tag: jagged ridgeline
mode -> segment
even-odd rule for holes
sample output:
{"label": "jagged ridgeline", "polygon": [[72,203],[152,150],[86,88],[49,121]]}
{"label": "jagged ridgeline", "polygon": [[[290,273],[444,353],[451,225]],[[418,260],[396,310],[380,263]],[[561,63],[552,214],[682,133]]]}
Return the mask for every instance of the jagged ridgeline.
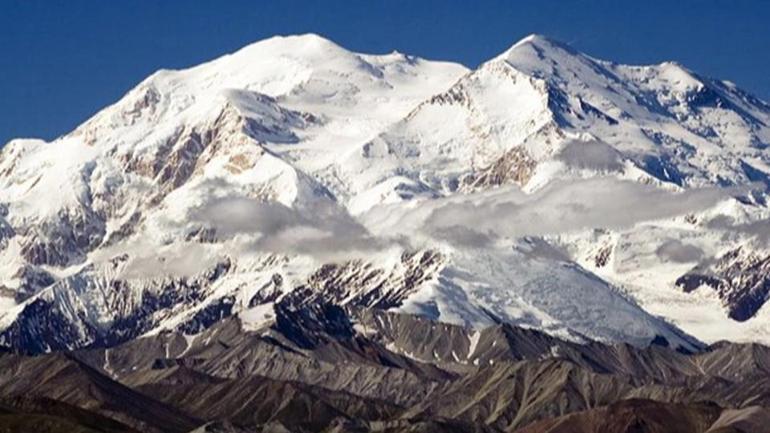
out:
{"label": "jagged ridgeline", "polygon": [[71,132],[51,142],[14,139],[0,151],[0,431],[97,431],[482,432],[762,432],[766,425],[770,329],[770,256],[767,191],[770,184],[770,106],[728,82],[702,76],[674,62],[634,67],[596,59],[546,37],[531,35],[475,69],[398,53],[375,55],[354,53],[316,35],[274,37],[188,70],[160,70]]}

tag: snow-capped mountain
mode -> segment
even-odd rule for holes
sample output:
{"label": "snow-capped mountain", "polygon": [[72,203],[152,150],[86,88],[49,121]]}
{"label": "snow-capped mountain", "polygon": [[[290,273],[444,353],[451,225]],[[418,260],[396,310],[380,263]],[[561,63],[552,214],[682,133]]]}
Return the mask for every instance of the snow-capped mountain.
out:
{"label": "snow-capped mountain", "polygon": [[28,139],[13,140],[0,150],[0,345],[33,352],[113,344],[169,329],[194,336],[223,318],[238,314],[247,328],[269,319],[273,302],[300,304],[316,301],[418,314],[437,320],[482,328],[502,321],[534,328],[573,340],[625,341],[642,346],[654,341],[685,348],[721,339],[768,341],[770,322],[767,231],[767,189],[770,184],[770,106],[728,82],[702,77],[673,62],[650,66],[626,66],[595,59],[542,36],[531,35],[476,69],[401,54],[369,55],[350,52],[316,35],[271,38],[191,69],[158,72],[70,133],[49,143]]}

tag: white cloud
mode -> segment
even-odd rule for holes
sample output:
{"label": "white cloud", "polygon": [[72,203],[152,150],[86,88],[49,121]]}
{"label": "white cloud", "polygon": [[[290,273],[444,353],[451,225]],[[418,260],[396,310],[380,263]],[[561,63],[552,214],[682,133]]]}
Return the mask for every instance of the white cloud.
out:
{"label": "white cloud", "polygon": [[315,202],[302,209],[295,209],[276,202],[268,202],[236,196],[214,199],[190,211],[188,220],[194,224],[214,229],[219,240],[224,240],[236,237],[248,239],[246,248],[250,250],[281,253],[304,254],[327,257],[352,252],[362,252],[374,250],[386,246],[380,240],[373,238],[363,226],[339,206],[332,202],[323,201]]}
{"label": "white cloud", "polygon": [[[493,191],[426,202],[421,206],[396,218],[390,217],[390,223],[395,230],[402,229],[416,231],[431,237],[454,243],[480,245],[500,237],[518,238],[525,236],[537,236],[558,234],[593,228],[618,229],[646,221],[663,219],[707,209],[722,200],[740,191],[735,189],[715,188],[694,189],[676,193],[647,185],[610,178],[594,178],[592,179],[555,182],[543,189],[531,194],[526,194],[516,187],[505,187]],[[392,209],[378,208],[371,212],[393,212]]]}
{"label": "white cloud", "polygon": [[657,256],[666,261],[678,263],[683,263],[700,262],[704,256],[704,251],[698,247],[693,245],[687,244],[675,239],[669,239],[659,246],[656,251]]}
{"label": "white cloud", "polygon": [[556,159],[560,160],[566,165],[573,168],[584,169],[608,172],[613,171],[619,171],[623,168],[622,157],[619,152],[609,145],[599,141],[571,141],[565,145],[563,149],[556,155]]}

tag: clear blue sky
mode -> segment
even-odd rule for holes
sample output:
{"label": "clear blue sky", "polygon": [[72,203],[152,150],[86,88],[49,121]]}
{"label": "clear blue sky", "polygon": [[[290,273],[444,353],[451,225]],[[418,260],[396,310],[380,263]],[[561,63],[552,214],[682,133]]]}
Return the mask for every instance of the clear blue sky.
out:
{"label": "clear blue sky", "polygon": [[483,0],[447,1],[284,0],[280,1],[114,0],[0,0],[0,146],[13,136],[52,138],[67,132],[107,104],[113,102],[142,79],[159,68],[180,68],[193,65],[236,49],[251,42],[277,34],[316,32],[358,52],[385,53],[394,49],[428,58],[458,61],[472,67],[506,49],[511,44],[529,33],[543,33],[597,57],[625,63],[651,63],[674,59],[703,74],[731,80],[765,100],[770,100],[770,0],[728,0],[548,1],[507,1]]}

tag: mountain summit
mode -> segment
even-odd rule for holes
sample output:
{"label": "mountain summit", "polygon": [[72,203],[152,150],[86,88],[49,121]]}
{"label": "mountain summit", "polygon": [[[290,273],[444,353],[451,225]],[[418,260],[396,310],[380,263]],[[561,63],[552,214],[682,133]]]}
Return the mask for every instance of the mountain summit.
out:
{"label": "mountain summit", "polygon": [[653,342],[688,350],[722,339],[768,342],[770,321],[767,235],[767,189],[770,184],[770,106],[728,82],[706,78],[673,63],[647,66],[620,65],[587,56],[564,44],[539,35],[528,36],[475,70],[398,53],[375,55],[353,53],[315,34],[270,38],[190,69],[159,71],[68,134],[52,142],[14,139],[0,152],[0,346],[33,353],[117,344],[171,330],[193,337],[233,315],[246,331],[276,320],[275,304],[299,307],[317,302],[405,313],[479,329],[503,322],[536,329],[579,343],[596,340],[645,346]]}

